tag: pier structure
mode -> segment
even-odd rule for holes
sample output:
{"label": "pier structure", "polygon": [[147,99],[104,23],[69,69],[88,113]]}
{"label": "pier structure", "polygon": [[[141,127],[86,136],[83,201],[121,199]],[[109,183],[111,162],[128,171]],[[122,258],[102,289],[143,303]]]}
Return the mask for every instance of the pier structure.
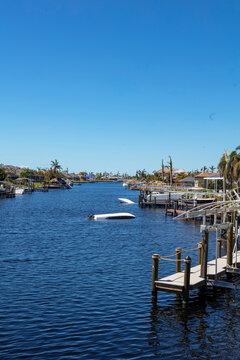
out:
{"label": "pier structure", "polygon": [[140,192],[139,196],[138,203],[140,207],[154,207],[152,208],[161,207],[165,207],[166,214],[172,214],[176,215],[188,210],[201,204],[211,203],[216,201],[216,197],[220,194],[213,191],[206,191],[202,192],[197,189],[180,187],[170,186],[145,186],[141,185],[138,189]]}
{"label": "pier structure", "polygon": [[[201,240],[194,249],[183,249],[179,247],[173,255],[161,256],[158,254],[153,254],[152,287],[152,299],[157,301],[157,295],[158,291],[172,292],[183,296],[184,300],[188,299],[190,291],[197,289],[202,290],[209,287],[214,288],[226,288],[235,289],[240,283],[240,252],[238,248],[238,240],[240,236],[240,199],[224,201],[218,203],[203,205],[199,208],[190,210],[178,215],[175,219],[202,218],[202,225],[200,226]],[[176,263],[176,272],[165,277],[159,278],[160,269],[164,261],[172,261]],[[208,260],[209,232],[215,232],[215,259]],[[192,260],[189,254],[193,251],[198,251],[198,263],[192,267]],[[213,223],[207,223],[207,216],[213,216]],[[222,254],[223,245],[224,241],[226,244],[226,254]],[[184,269],[181,269],[181,263],[184,263]],[[187,256],[183,257],[183,253]]]}

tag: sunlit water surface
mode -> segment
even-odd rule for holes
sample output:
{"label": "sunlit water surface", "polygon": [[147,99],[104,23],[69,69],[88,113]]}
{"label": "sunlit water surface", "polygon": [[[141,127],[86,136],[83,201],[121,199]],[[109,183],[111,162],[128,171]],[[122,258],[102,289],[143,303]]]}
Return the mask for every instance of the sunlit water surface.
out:
{"label": "sunlit water surface", "polygon": [[[170,217],[166,217],[162,209],[140,209],[137,204],[129,205],[122,205],[118,203],[117,197],[125,197],[137,202],[138,192],[124,189],[120,183],[96,183],[76,186],[71,190],[53,190],[46,193],[35,193],[11,199],[0,200],[0,359],[185,359],[240,359],[240,291],[224,291],[208,295],[206,302],[199,302],[198,295],[194,294],[187,308],[174,294],[159,293],[157,306],[151,303],[152,253],[164,255],[175,254],[175,248],[179,246],[186,249],[195,248],[200,237],[198,224],[175,221]],[[89,213],[119,212],[126,211],[137,215],[135,220],[95,221],[86,219]],[[159,276],[165,276],[175,271],[175,262],[160,261]],[[198,257],[196,252],[184,254],[191,256],[195,265]],[[213,255],[214,241],[212,237],[210,255]]]}

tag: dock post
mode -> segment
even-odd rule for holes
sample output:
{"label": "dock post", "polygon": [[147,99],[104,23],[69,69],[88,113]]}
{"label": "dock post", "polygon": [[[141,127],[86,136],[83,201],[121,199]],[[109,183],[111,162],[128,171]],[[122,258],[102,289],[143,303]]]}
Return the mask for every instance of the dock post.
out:
{"label": "dock post", "polygon": [[201,265],[202,251],[202,242],[199,242],[198,245],[199,252],[198,257],[198,265]]}
{"label": "dock post", "polygon": [[227,264],[231,266],[232,264],[232,257],[233,245],[232,247],[233,239],[233,228],[232,226],[228,229],[227,234]]}
{"label": "dock post", "polygon": [[153,261],[152,272],[152,299],[153,301],[157,301],[157,289],[155,285],[155,281],[159,280],[158,279],[158,271],[159,259],[159,255],[157,254],[153,254],[152,257]]}
{"label": "dock post", "polygon": [[207,280],[207,271],[208,255],[208,242],[209,234],[206,230],[205,234],[205,238],[204,253],[204,275],[203,273],[205,281]]}
{"label": "dock post", "polygon": [[208,251],[208,232],[205,231],[203,234],[202,238],[202,242],[201,259],[201,265],[200,276],[205,278],[206,280],[207,273],[207,269]]}
{"label": "dock post", "polygon": [[221,258],[221,253],[222,243],[222,239],[220,238],[218,238],[217,243],[217,258]]}
{"label": "dock post", "polygon": [[176,214],[177,207],[176,209],[177,205],[176,201],[174,201],[174,208],[173,217],[176,217],[177,213]]}
{"label": "dock post", "polygon": [[181,257],[182,249],[180,248],[176,248],[176,273],[181,272]]}
{"label": "dock post", "polygon": [[189,297],[189,293],[190,277],[191,261],[191,259],[188,255],[184,260],[185,265],[184,272],[184,290],[183,294],[185,299],[187,299]]}
{"label": "dock post", "polygon": [[141,208],[142,206],[142,198],[140,193],[138,200],[138,203]]}
{"label": "dock post", "polygon": [[166,199],[165,208],[165,215],[167,215],[168,204]]}

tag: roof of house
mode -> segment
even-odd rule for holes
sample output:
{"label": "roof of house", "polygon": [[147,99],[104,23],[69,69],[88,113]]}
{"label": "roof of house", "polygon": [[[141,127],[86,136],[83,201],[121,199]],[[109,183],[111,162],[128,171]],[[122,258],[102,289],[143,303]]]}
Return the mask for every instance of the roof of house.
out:
{"label": "roof of house", "polygon": [[[170,171],[169,167],[164,167],[164,173],[170,173]],[[173,172],[177,172],[180,170],[178,169],[174,169],[173,167],[172,172],[175,173]],[[162,173],[162,169],[159,170],[154,173]],[[184,172],[184,170],[181,170],[181,172]]]}
{"label": "roof of house", "polygon": [[214,174],[210,176],[209,176],[203,179],[214,180],[223,180],[223,176],[222,178],[219,174]]}
{"label": "roof of house", "polygon": [[194,182],[195,178],[191,176],[189,176],[185,178],[181,180],[179,181],[181,182]]}
{"label": "roof of house", "polygon": [[196,174],[195,179],[201,179],[215,175],[218,175],[215,173],[202,173],[197,175]]}

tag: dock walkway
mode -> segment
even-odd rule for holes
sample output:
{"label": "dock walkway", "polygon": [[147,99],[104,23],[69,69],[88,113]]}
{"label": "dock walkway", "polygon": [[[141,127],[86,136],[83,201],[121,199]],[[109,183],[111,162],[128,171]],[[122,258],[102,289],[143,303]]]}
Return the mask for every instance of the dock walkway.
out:
{"label": "dock walkway", "polygon": [[[168,292],[181,293],[184,291],[184,271],[179,272],[174,274],[155,281],[156,289]],[[227,262],[227,255],[217,259],[217,274],[216,271],[216,259],[212,260],[207,263],[207,279],[213,279],[224,274],[226,270]],[[205,285],[205,278],[200,276],[201,269],[201,265],[198,265],[191,268],[190,273],[190,277],[189,290],[193,290],[202,286]],[[240,251],[238,251],[237,256],[240,257]]]}
{"label": "dock walkway", "polygon": [[[184,271],[182,271],[155,281],[155,285],[157,290],[182,294],[184,291]],[[207,263],[207,280],[217,279],[218,277],[223,275],[226,271],[227,265],[227,255],[217,259],[217,273],[216,270],[216,259],[212,260]],[[201,265],[197,265],[192,267],[190,271],[189,290],[193,290],[201,287],[206,284],[205,278],[201,276]],[[237,253],[237,258],[240,259],[240,250]],[[236,256],[236,254],[233,255]]]}

